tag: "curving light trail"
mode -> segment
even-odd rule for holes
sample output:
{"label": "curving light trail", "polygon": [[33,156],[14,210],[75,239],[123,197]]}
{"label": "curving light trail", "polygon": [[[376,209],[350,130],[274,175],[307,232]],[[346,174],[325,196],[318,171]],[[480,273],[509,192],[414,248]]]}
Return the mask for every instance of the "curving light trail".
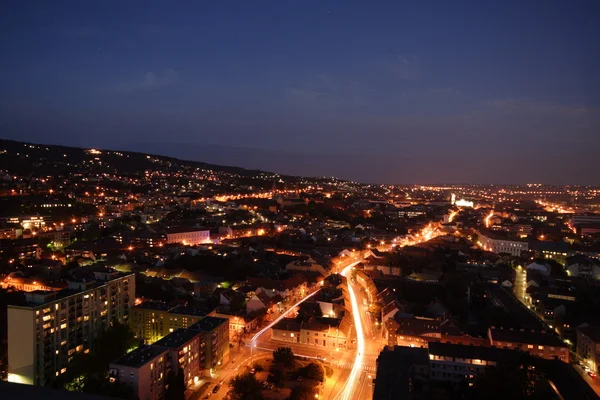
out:
{"label": "curving light trail", "polygon": [[[353,316],[357,339],[357,354],[350,374],[345,387],[338,397],[342,400],[349,400],[353,398],[354,387],[358,377],[362,370],[363,364],[363,359],[365,348],[364,334],[358,303],[355,292],[350,284],[348,284],[348,288],[352,309]],[[356,262],[349,265],[342,270],[342,275],[347,277],[352,268],[360,262]]]}
{"label": "curving light trail", "polygon": [[485,218],[485,224],[486,228],[489,228],[491,219],[494,215],[494,211],[491,211]]}
{"label": "curving light trail", "polygon": [[310,294],[306,296],[290,307],[283,313],[277,318],[257,333],[252,337],[251,341],[254,342],[263,334],[270,329],[284,318],[293,310],[302,303],[320,291],[318,288],[317,290]]}
{"label": "curving light trail", "polygon": [[448,221],[451,223],[459,212],[460,211],[453,210],[455,211],[451,211],[449,215]]}

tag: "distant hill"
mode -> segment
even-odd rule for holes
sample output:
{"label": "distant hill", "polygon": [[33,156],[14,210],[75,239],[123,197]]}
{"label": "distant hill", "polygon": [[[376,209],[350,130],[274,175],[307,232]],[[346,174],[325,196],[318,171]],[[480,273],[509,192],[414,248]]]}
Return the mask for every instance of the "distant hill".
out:
{"label": "distant hill", "polygon": [[[195,161],[182,160],[170,157],[138,152],[96,149],[100,154],[90,149],[66,146],[37,144],[0,139],[0,170],[23,175],[43,173],[56,176],[88,171],[137,175],[145,171],[150,170],[202,169],[245,177],[254,177],[260,175],[273,175],[275,174],[257,170],[251,170],[238,167],[216,165]],[[295,177],[286,176],[287,180]]]}

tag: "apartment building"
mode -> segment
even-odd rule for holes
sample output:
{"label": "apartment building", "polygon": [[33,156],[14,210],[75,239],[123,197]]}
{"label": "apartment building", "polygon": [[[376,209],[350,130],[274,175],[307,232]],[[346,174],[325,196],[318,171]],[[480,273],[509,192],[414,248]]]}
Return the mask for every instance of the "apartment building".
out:
{"label": "apartment building", "polygon": [[131,308],[135,299],[135,278],[134,274],[124,275],[111,270],[94,273],[96,279],[92,281],[72,281],[68,283],[68,288],[59,292],[35,291],[26,293],[26,303],[7,306],[9,381],[26,384],[45,385],[66,371],[75,354],[89,352],[98,333],[105,329],[110,321],[128,322]]}
{"label": "apartment building", "polygon": [[151,344],[161,339],[167,335],[181,328],[188,328],[206,316],[206,312],[188,307],[184,306],[172,306],[166,303],[154,301],[146,301],[132,308],[131,313],[131,327],[137,338],[143,339],[146,344]]}
{"label": "apartment building", "polygon": [[298,323],[290,319],[285,319],[273,326],[271,340],[290,343],[298,343],[313,346],[332,349],[349,347],[352,323],[350,315],[345,315],[341,318],[314,318],[307,322]]}
{"label": "apartment building", "polygon": [[153,347],[162,348],[168,351],[167,364],[167,369],[176,374],[183,373],[185,383],[187,387],[198,381],[200,373],[200,363],[203,359],[204,354],[200,351],[204,346],[204,342],[200,332],[193,330],[181,328],[154,343]]}
{"label": "apartment building", "polygon": [[203,358],[201,358],[200,368],[205,372],[211,372],[219,368],[229,360],[229,319],[207,316],[190,327],[189,330],[200,332],[204,342],[204,346],[200,346],[203,353]]}
{"label": "apartment building", "polygon": [[169,348],[150,346],[144,345],[114,361],[109,366],[109,378],[111,382],[118,382],[131,388],[136,396],[140,400],[159,400],[164,397],[165,389],[165,383],[169,370],[167,365],[169,357]]}
{"label": "apartment building", "polygon": [[584,325],[577,328],[577,355],[593,372],[600,372],[600,327],[595,327],[587,325]]}
{"label": "apartment building", "polygon": [[489,328],[488,335],[491,345],[499,348],[512,349],[518,349],[537,357],[550,360],[558,359],[564,362],[569,363],[570,348],[553,333],[541,332],[523,329],[519,330]]}
{"label": "apartment building", "polygon": [[229,319],[229,324],[230,338],[234,337],[238,334],[242,332],[250,332],[254,330],[258,327],[258,317],[254,316],[249,316],[245,313],[236,313],[230,314],[225,311],[227,310],[221,310],[218,308],[208,315],[215,317]]}
{"label": "apartment building", "polygon": [[435,342],[430,342],[428,346],[430,365],[430,376],[432,380],[456,383],[467,381],[471,387],[478,374],[482,373],[487,366],[496,366],[499,362],[516,360],[518,356],[518,352],[511,350],[489,347],[483,347],[455,344]]}
{"label": "apartment building", "polygon": [[167,231],[167,243],[171,244],[174,243],[180,243],[184,245],[194,245],[210,243],[210,230],[201,229],[195,228],[185,228],[174,228]]}
{"label": "apartment building", "polygon": [[479,246],[485,250],[498,254],[501,253],[506,253],[515,256],[520,256],[523,251],[528,251],[529,247],[528,242],[509,237],[502,237],[486,232],[479,232]]}

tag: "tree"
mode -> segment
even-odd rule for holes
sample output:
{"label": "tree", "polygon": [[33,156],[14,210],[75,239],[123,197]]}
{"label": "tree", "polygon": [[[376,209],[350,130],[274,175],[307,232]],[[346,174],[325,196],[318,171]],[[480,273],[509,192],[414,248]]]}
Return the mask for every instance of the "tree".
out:
{"label": "tree", "polygon": [[287,400],[309,400],[314,399],[315,391],[314,387],[307,385],[298,385],[292,389],[290,395]]}
{"label": "tree", "polygon": [[245,373],[246,374],[238,375],[231,380],[230,385],[230,390],[227,395],[227,400],[263,400],[264,398],[261,391],[262,387],[260,381],[253,374]]}
{"label": "tree", "polygon": [[289,347],[278,347],[273,353],[273,361],[277,364],[279,364],[285,367],[292,367],[294,363],[294,355],[292,349]]}
{"label": "tree", "polygon": [[311,379],[320,382],[324,382],[325,374],[324,370],[321,364],[311,363],[306,366],[300,369],[299,372],[300,375],[308,379]]}
{"label": "tree", "polygon": [[300,304],[298,311],[297,317],[296,318],[298,322],[302,321],[306,322],[314,317],[323,317],[322,311],[318,303],[303,302],[305,303]]}
{"label": "tree", "polygon": [[67,372],[54,380],[51,385],[57,387],[62,387],[68,390],[77,391],[82,391],[87,393],[104,394],[107,390],[112,392],[115,388],[114,385],[110,387],[106,386],[109,363],[114,360],[122,356],[129,350],[139,344],[129,326],[116,321],[112,321],[106,330],[102,331],[94,341],[93,354],[85,354],[81,352],[75,354]]}
{"label": "tree", "polygon": [[285,375],[284,370],[277,365],[276,364],[272,364],[270,368],[269,374],[267,378],[268,382],[273,384],[276,388],[282,388],[284,384],[285,379]]}
{"label": "tree", "polygon": [[180,367],[177,372],[170,371],[167,377],[167,381],[168,387],[165,394],[165,400],[185,400],[185,387],[184,372]]}

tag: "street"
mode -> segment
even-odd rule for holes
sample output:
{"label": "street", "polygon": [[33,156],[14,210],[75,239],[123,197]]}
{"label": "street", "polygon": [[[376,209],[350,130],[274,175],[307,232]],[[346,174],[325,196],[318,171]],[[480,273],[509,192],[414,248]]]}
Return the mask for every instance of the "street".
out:
{"label": "street", "polygon": [[[208,386],[198,385],[202,393],[194,392],[187,398],[202,399],[208,395],[210,399],[220,400],[224,398],[229,390],[229,381],[255,361],[264,358],[270,357],[272,352],[279,347],[291,347],[295,355],[299,357],[318,359],[332,368],[333,374],[325,380],[321,390],[321,398],[336,400],[370,399],[372,395],[372,383],[376,370],[376,360],[382,345],[379,331],[373,326],[368,309],[367,295],[365,291],[358,283],[350,281],[350,271],[360,262],[358,256],[346,260],[339,264],[340,272],[348,278],[348,288],[351,302],[357,348],[352,350],[338,349],[334,351],[305,344],[271,342],[271,327],[284,318],[300,304],[319,292],[318,288],[290,306],[271,322],[257,331],[245,345],[231,349],[229,362],[210,379]],[[221,382],[220,387],[217,393],[212,393],[213,388]]]}

